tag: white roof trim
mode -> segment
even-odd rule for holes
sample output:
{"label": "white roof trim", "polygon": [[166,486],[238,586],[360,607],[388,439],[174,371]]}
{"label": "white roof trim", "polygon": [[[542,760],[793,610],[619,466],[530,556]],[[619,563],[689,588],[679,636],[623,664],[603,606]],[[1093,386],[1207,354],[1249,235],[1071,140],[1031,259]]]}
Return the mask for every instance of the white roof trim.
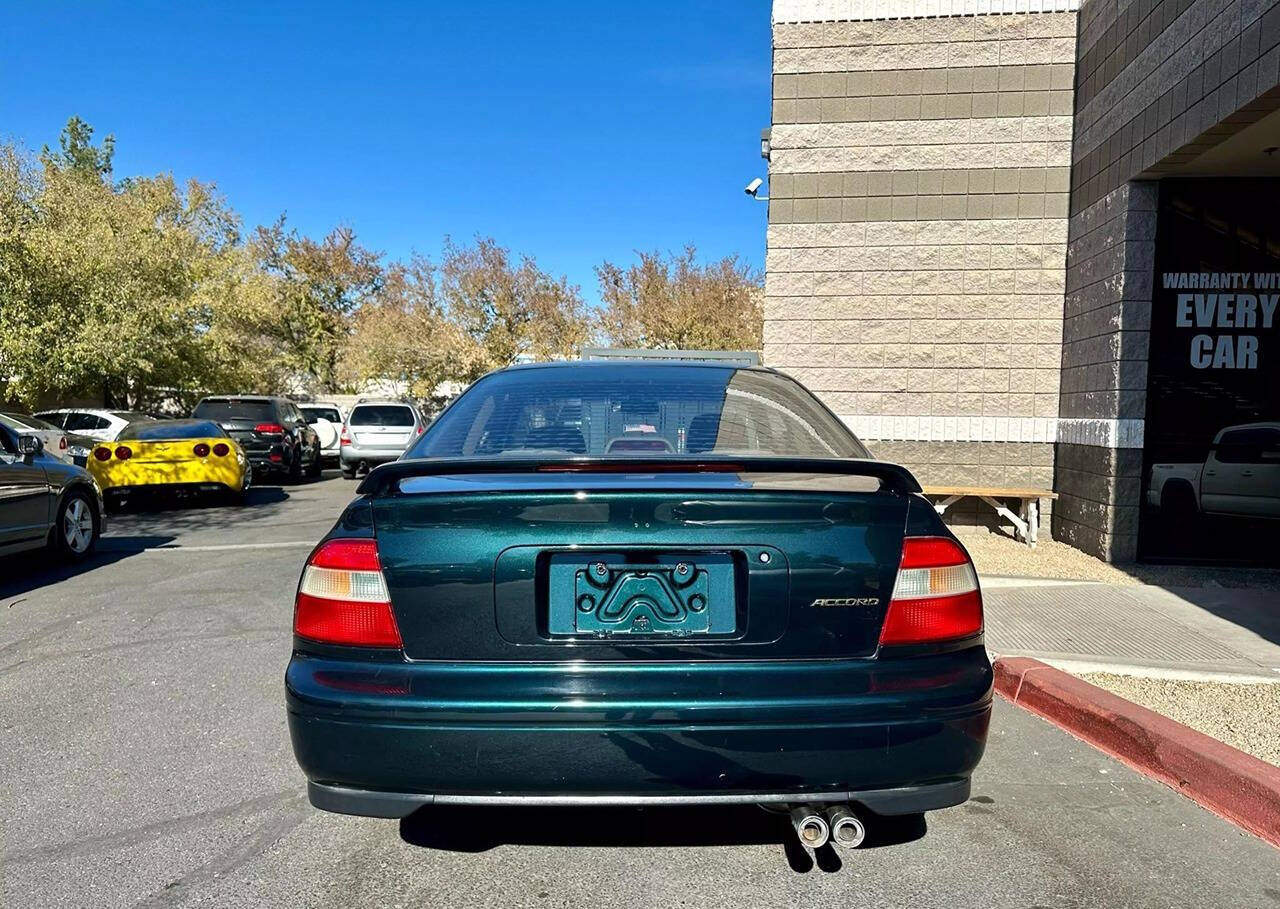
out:
{"label": "white roof trim", "polygon": [[773,23],[838,22],[917,18],[936,18],[993,14],[998,15],[1028,13],[1057,13],[1078,11],[1081,0],[773,0]]}

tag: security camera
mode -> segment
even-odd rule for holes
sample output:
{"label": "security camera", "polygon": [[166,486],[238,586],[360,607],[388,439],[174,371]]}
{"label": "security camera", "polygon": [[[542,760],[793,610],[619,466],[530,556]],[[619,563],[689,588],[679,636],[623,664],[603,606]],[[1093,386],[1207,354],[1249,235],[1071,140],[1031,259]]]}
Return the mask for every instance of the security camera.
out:
{"label": "security camera", "polygon": [[745,193],[755,198],[763,184],[763,180],[760,178],[754,178],[745,188]]}

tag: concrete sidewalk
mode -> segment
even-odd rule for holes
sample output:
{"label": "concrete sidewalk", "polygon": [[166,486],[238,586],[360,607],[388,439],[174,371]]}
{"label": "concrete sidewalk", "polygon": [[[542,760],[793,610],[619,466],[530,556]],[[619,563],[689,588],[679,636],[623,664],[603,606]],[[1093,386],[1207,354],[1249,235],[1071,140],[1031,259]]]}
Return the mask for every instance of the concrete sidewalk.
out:
{"label": "concrete sidewalk", "polygon": [[1031,656],[1073,672],[1115,672],[1159,678],[1248,680],[1280,682],[1280,597],[1275,590],[1133,586],[983,577],[987,646],[994,656]]}

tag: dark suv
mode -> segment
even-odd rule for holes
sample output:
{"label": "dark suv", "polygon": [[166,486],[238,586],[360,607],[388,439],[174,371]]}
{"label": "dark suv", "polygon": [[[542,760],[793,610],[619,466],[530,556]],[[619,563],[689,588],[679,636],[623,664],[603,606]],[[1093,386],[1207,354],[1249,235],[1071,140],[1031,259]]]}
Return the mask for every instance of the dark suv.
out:
{"label": "dark suv", "polygon": [[280,397],[236,395],[207,397],[199,402],[193,412],[192,417],[218,423],[244,450],[257,475],[283,474],[293,481],[299,480],[305,471],[307,476],[319,476],[322,468],[320,439],[293,401]]}

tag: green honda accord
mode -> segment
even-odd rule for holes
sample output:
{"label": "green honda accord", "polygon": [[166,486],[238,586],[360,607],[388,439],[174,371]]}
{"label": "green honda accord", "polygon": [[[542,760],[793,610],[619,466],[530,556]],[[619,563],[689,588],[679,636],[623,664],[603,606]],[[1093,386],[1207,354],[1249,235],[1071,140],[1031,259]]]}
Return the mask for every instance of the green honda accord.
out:
{"label": "green honda accord", "polygon": [[803,844],[857,846],[878,816],[913,814],[962,803],[985,745],[991,709],[991,668],[983,643],[982,598],[973,564],[904,468],[874,459],[838,418],[797,382],[773,370],[715,362],[600,361],[518,366],[485,376],[452,403],[399,461],[376,468],[306,563],[296,595],[293,654],[284,680],[292,744],[316,808],[357,815],[403,818],[424,805],[613,805],[757,803],[789,813]]}

